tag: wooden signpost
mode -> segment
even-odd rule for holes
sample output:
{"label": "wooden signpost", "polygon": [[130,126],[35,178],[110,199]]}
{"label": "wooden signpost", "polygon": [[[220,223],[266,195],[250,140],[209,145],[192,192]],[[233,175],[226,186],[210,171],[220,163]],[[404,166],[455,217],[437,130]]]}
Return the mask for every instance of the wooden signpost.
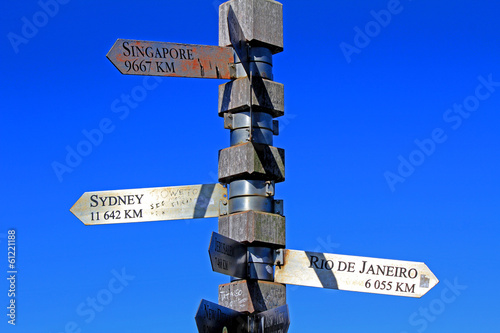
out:
{"label": "wooden signpost", "polygon": [[285,150],[273,146],[273,136],[278,134],[278,122],[273,119],[284,115],[284,86],[272,80],[273,55],[283,51],[283,4],[273,0],[231,0],[219,5],[219,46],[213,46],[118,39],[106,56],[122,74],[174,77],[209,78],[231,80],[219,86],[219,116],[224,118],[224,127],[230,130],[230,147],[219,151],[219,184],[93,192],[87,192],[70,209],[85,225],[219,217],[219,233],[213,233],[209,249],[209,255],[213,271],[240,279],[219,286],[219,304],[202,300],[195,318],[199,333],[256,333],[287,332],[290,323],[286,298],[286,284],[412,297],[421,297],[439,282],[424,263],[291,250],[286,250],[285,223],[282,200],[274,200],[275,184],[285,180]]}

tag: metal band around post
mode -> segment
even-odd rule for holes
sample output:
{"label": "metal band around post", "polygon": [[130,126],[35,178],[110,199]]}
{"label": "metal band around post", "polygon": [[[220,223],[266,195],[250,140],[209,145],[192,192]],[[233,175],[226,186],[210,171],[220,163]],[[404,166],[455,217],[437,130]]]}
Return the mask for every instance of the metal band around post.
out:
{"label": "metal band around post", "polygon": [[250,196],[246,197],[240,197],[234,198],[229,200],[229,214],[251,210],[256,211],[264,212],[273,213],[274,207],[274,200],[271,198],[267,198],[255,196]]}
{"label": "metal band around post", "polygon": [[247,250],[248,270],[247,271],[249,279],[255,279],[262,280],[273,281],[274,269],[273,270],[274,260],[274,253],[271,248],[255,247],[248,247]]}
{"label": "metal band around post", "polygon": [[[224,113],[224,128],[233,130],[241,128],[246,128],[250,127],[251,121],[250,114],[248,111],[232,113]],[[252,116],[253,128],[263,128],[273,130],[275,126],[273,123],[273,118],[270,114],[263,112],[253,112]]]}
{"label": "metal band around post", "polygon": [[270,114],[262,112],[252,112],[252,117],[250,117],[250,112],[246,111],[247,112],[229,113],[224,115],[224,127],[232,130],[230,134],[230,145],[232,146],[251,141],[250,140],[250,127],[253,131],[252,141],[256,143],[261,143],[273,146],[273,137],[275,134],[275,129],[276,125],[274,124],[272,116]]}
{"label": "metal band around post", "polygon": [[[253,128],[252,142],[257,143],[264,144],[272,146],[273,142],[274,135],[272,131],[266,129],[260,128]],[[231,131],[230,136],[230,145],[233,146],[240,144],[245,143],[250,141],[250,128],[242,128],[235,130]]]}
{"label": "metal band around post", "polygon": [[275,184],[273,181],[255,180],[238,180],[230,183],[229,188],[229,199],[241,196],[255,196],[270,197],[274,196],[275,188]]}
{"label": "metal band around post", "polygon": [[[268,79],[273,80],[272,65],[272,54],[270,50],[264,47],[251,47],[248,55],[249,63],[249,70],[253,72],[254,76],[259,76]],[[248,74],[246,71],[242,62],[239,58],[236,52],[234,52],[234,60],[237,78],[248,76]]]}
{"label": "metal band around post", "polygon": [[271,181],[255,180],[238,180],[230,183],[229,186],[229,214],[245,211],[252,210],[266,212],[273,212],[274,208],[274,200],[273,200],[275,184]]}

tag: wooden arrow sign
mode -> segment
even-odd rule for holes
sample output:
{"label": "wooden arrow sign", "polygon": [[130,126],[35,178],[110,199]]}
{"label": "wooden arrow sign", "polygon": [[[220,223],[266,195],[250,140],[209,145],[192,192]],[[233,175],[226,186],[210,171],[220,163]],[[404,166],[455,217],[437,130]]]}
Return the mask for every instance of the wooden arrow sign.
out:
{"label": "wooden arrow sign", "polygon": [[247,332],[247,321],[245,317],[242,313],[219,305],[206,300],[202,300],[195,317],[196,324],[199,332],[202,333],[211,333],[215,332],[220,333],[242,332],[243,333]]}
{"label": "wooden arrow sign", "polygon": [[70,210],[80,220],[86,225],[92,225],[170,220],[218,217],[220,201],[227,200],[227,189],[219,184],[205,184],[200,185],[165,187],[93,192],[87,192],[82,195]]}
{"label": "wooden arrow sign", "polygon": [[208,78],[221,79],[235,79],[234,60],[233,49],[228,47],[213,46],[146,41],[122,39],[118,39],[108,53],[107,57],[122,74],[176,77]]}
{"label": "wooden arrow sign", "polygon": [[209,254],[213,271],[239,278],[247,278],[247,247],[243,244],[232,239],[214,232],[212,234],[209,249]]}
{"label": "wooden arrow sign", "polygon": [[436,285],[439,281],[424,263],[353,256],[290,250],[284,250],[284,264],[275,268],[275,282],[282,283],[342,290],[411,297],[421,297]]}
{"label": "wooden arrow sign", "polygon": [[248,315],[202,299],[195,317],[198,332],[203,333],[233,333],[275,333],[273,332],[287,333],[290,325],[288,306],[284,305],[279,307],[262,312]]}
{"label": "wooden arrow sign", "polygon": [[269,333],[276,332],[287,333],[290,325],[289,313],[287,304],[276,308],[272,309],[259,313],[253,314],[249,323],[249,332],[254,333]]}

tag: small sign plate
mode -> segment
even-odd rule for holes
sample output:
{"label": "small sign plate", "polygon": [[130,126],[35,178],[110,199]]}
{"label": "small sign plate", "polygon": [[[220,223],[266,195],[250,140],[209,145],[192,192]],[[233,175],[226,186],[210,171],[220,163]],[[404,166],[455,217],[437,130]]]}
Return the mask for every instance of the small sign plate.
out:
{"label": "small sign plate", "polygon": [[200,185],[164,187],[93,192],[87,192],[82,195],[70,210],[80,220],[87,225],[91,225],[171,220],[219,217],[219,205],[221,200],[227,200],[227,189],[220,184],[206,184]]}
{"label": "small sign plate", "polygon": [[201,45],[146,41],[122,39],[118,39],[108,53],[107,57],[122,74],[176,77],[209,78],[220,79],[230,79],[235,78],[233,49],[229,47],[211,46]]}
{"label": "small sign plate", "polygon": [[233,310],[205,300],[202,300],[195,317],[196,324],[199,332],[202,333],[211,333],[215,332],[222,333],[243,332],[247,332],[247,321],[243,314]]}
{"label": "small sign plate", "polygon": [[250,323],[255,326],[249,329],[249,332],[262,333],[279,332],[283,333],[287,333],[290,325],[289,313],[287,304],[282,306],[256,314],[254,314]]}
{"label": "small sign plate", "polygon": [[435,286],[439,281],[424,263],[353,256],[290,250],[284,250],[284,265],[275,267],[275,282],[282,283],[342,290],[419,298]]}
{"label": "small sign plate", "polygon": [[235,277],[242,278],[247,278],[247,247],[243,244],[232,239],[214,232],[212,234],[209,249],[209,254],[213,271]]}

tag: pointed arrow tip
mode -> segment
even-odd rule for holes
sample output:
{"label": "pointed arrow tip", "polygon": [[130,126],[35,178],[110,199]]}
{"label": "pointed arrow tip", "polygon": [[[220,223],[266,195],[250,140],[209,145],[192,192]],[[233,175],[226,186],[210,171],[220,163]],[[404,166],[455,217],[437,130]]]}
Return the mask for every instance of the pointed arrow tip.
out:
{"label": "pointed arrow tip", "polygon": [[74,204],[70,209],[70,212],[83,223],[86,225],[91,225],[86,223],[85,222],[80,213],[81,213],[82,207],[82,202],[87,192],[85,192]]}
{"label": "pointed arrow tip", "polygon": [[122,39],[117,39],[106,55],[106,58],[117,68],[120,73],[124,74],[120,68],[118,64],[117,55],[120,51],[118,50],[119,46],[119,44],[124,40]]}
{"label": "pointed arrow tip", "polygon": [[[424,262],[423,265],[424,265],[426,270],[425,275],[425,279],[427,280],[427,286],[426,284],[425,288],[422,288],[425,292],[422,293],[419,298],[426,294],[438,284],[439,284],[440,281],[439,280],[435,275]],[[422,275],[422,279],[424,276],[424,275]]]}

